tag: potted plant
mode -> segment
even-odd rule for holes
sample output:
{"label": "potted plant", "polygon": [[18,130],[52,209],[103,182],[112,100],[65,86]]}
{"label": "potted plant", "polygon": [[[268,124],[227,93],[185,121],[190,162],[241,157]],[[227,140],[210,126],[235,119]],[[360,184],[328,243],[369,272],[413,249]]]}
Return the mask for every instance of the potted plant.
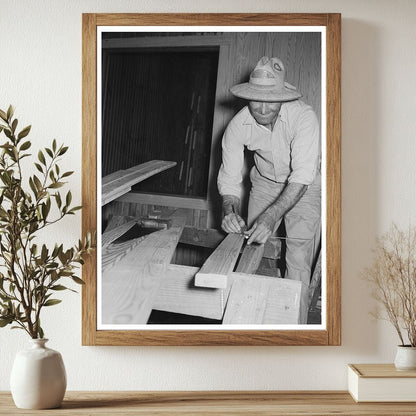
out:
{"label": "potted plant", "polygon": [[371,283],[374,289],[373,296],[382,305],[384,312],[374,313],[375,317],[388,320],[394,327],[400,340],[394,363],[397,370],[416,370],[416,228],[409,227],[407,231],[400,230],[397,225],[393,224],[388,232],[378,239],[374,253],[374,259],[371,267],[366,268],[363,273],[363,277]]}
{"label": "potted plant", "polygon": [[22,160],[30,156],[31,142],[26,139],[32,127],[28,126],[18,132],[18,119],[13,117],[14,109],[10,106],[7,111],[0,110],[0,134],[5,140],[0,142],[0,327],[10,326],[23,330],[30,336],[33,345],[30,349],[17,354],[11,374],[11,387],[14,400],[18,407],[27,408],[51,408],[60,406],[66,387],[66,377],[61,355],[45,346],[44,330],[41,323],[41,311],[62,302],[55,295],[62,291],[73,290],[62,283],[69,279],[78,284],[84,283],[76,273],[77,268],[83,264],[83,259],[93,248],[93,239],[90,233],[73,247],[65,249],[62,244],[50,244],[52,233],[45,233],[68,215],[73,215],[82,207],[71,206],[72,200],[71,190],[63,194],[64,181],[74,172],[61,170],[58,163],[68,148],[53,141],[50,147],[38,151],[32,175],[24,176]]}

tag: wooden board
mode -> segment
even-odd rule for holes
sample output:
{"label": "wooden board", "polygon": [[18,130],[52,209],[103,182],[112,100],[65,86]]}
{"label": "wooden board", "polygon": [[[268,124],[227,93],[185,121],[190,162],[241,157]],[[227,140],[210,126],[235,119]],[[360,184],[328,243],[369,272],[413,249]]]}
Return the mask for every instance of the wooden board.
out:
{"label": "wooden board", "polygon": [[243,235],[239,234],[228,234],[225,238],[206,261],[195,277],[195,286],[225,289],[227,286],[227,277],[233,270],[238,258],[239,253],[245,239]]}
{"label": "wooden board", "polygon": [[266,276],[253,275],[242,273],[232,273],[233,282],[224,314],[223,324],[295,324],[306,323],[301,310],[301,300],[307,293],[307,289],[302,282],[288,279],[275,278]]}
{"label": "wooden board", "polygon": [[252,415],[273,416],[286,416],[290,415],[303,416],[331,415],[344,416],[410,416],[415,414],[415,403],[356,403],[346,391],[245,391],[160,391],[156,392],[144,391],[68,391],[60,408],[52,411],[27,410],[15,408],[10,392],[0,392],[0,414],[7,415],[29,415],[50,414],[78,416],[112,415],[123,416],[139,415],[154,416],[194,416],[198,415],[223,416]]}
{"label": "wooden board", "polygon": [[297,324],[303,322],[300,309],[300,298],[306,294],[306,289],[301,282],[277,278],[233,272],[228,275],[228,287],[224,289],[218,289],[199,287],[194,286],[194,278],[199,269],[195,267],[176,265],[168,265],[166,271],[166,277],[163,279],[154,302],[154,309],[165,311],[219,320],[224,319],[223,324]]}
{"label": "wooden board", "polygon": [[134,248],[112,267],[106,270],[102,276],[102,324],[146,324],[153,306],[154,300],[161,281],[165,274],[166,266],[170,261],[177,245],[183,226],[179,225],[166,230],[156,232],[147,236],[138,246]]}
{"label": "wooden board", "polygon": [[118,244],[110,244],[102,248],[101,257],[101,271],[103,272],[115,265],[115,263],[121,260],[126,254],[132,250],[146,238],[145,236],[131,240]]}
{"label": "wooden board", "polygon": [[120,237],[125,233],[137,223],[136,219],[132,220],[131,220],[112,229],[103,233],[102,238],[101,245],[103,248],[107,246]]}
{"label": "wooden board", "polygon": [[[226,235],[224,232],[215,229],[199,228],[187,226],[184,229],[180,239],[180,242],[185,244],[210,248],[215,248],[222,242]],[[271,259],[276,259],[280,258],[281,252],[281,239],[277,237],[272,237],[264,244],[262,256]],[[256,250],[250,249],[246,255],[251,252],[250,256],[253,255],[253,251],[259,253],[261,249],[260,248]],[[251,247],[256,247],[254,243]]]}
{"label": "wooden board", "polygon": [[102,206],[112,201],[122,195],[130,191],[131,186],[144,180],[154,175],[170,168],[176,165],[176,162],[155,160],[154,160],[123,170],[110,174],[102,179]]}
{"label": "wooden board", "polygon": [[195,275],[200,269],[195,267],[176,265],[171,264],[167,268],[165,277],[162,281],[161,285],[155,298],[153,309],[169,312],[177,313],[194,316],[198,316],[211,319],[222,320],[226,300],[229,290],[195,287],[194,283]]}
{"label": "wooden board", "polygon": [[262,259],[265,248],[264,244],[251,244],[245,246],[242,254],[237,265],[236,272],[249,273],[256,273]]}

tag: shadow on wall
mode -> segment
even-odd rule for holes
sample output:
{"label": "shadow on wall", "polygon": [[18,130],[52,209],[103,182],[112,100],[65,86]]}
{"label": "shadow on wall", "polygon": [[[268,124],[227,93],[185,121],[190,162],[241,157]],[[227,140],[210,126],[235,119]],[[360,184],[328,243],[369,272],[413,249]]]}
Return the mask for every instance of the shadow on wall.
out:
{"label": "shadow on wall", "polygon": [[382,81],[379,74],[379,69],[383,64],[381,60],[381,42],[378,28],[358,20],[350,19],[343,19],[342,24],[342,214],[342,344],[351,354],[376,356],[381,341],[373,318],[369,315],[372,305],[369,286],[360,277],[361,270],[371,262],[371,252],[378,230],[379,215],[378,206],[380,191],[379,141],[380,88]]}

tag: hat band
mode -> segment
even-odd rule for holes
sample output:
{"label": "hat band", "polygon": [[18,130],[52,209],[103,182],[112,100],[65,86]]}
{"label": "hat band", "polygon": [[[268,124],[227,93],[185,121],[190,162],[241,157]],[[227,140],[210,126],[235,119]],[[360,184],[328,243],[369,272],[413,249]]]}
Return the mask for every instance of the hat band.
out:
{"label": "hat band", "polygon": [[276,80],[273,78],[268,78],[250,77],[249,83],[254,85],[265,86],[276,86]]}

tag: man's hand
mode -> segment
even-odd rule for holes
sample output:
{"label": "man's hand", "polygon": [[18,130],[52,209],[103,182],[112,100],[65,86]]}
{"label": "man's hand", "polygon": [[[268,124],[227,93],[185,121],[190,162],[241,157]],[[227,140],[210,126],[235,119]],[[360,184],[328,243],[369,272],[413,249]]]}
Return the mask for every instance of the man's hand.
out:
{"label": "man's hand", "polygon": [[254,223],[250,230],[248,230],[245,234],[249,236],[247,243],[248,245],[254,242],[260,244],[264,244],[273,233],[276,222],[275,218],[266,211],[260,215]]}
{"label": "man's hand", "polygon": [[245,227],[246,225],[244,221],[239,215],[232,212],[224,216],[221,226],[224,231],[228,233],[241,233]]}
{"label": "man's hand", "polygon": [[227,233],[242,233],[243,229],[245,229],[246,225],[243,219],[238,215],[240,203],[240,201],[238,197],[231,195],[223,195],[223,218],[221,226],[223,230]]}

